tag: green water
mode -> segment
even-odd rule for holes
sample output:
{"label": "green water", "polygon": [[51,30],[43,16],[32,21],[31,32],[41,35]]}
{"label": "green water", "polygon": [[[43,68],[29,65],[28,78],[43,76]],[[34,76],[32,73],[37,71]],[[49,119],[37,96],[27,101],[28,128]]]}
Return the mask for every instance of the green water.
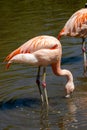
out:
{"label": "green water", "polygon": [[56,77],[51,70],[50,66],[47,67],[47,78],[46,80],[50,106],[48,112],[45,107],[42,108],[39,94],[38,89],[35,82],[36,79],[37,69],[36,67],[33,68],[23,64],[13,64],[9,70],[7,71],[3,62],[4,58],[12,51],[31,38],[40,35],[51,35],[57,37],[58,33],[63,27],[65,23],[74,12],[81,8],[83,8],[86,1],[84,0],[80,1],[72,0],[42,0],[44,1],[36,0],[1,0],[0,3],[0,130],[72,130],[79,129],[77,130],[87,129],[87,116],[86,118],[87,112],[87,78],[83,76],[83,58],[81,48],[81,39],[77,38],[62,37],[61,42],[63,47],[62,68],[69,69],[72,73],[74,77],[74,81],[76,89],[72,98],[68,99],[63,98],[64,94],[64,88],[66,81],[66,77]]}

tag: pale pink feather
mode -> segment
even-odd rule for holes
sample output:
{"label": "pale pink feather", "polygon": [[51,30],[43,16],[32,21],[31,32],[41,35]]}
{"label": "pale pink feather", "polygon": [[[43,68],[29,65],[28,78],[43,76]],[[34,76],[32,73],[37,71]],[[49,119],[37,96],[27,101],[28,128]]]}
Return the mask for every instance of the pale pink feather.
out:
{"label": "pale pink feather", "polygon": [[80,37],[84,38],[87,37],[87,8],[82,8],[84,9],[81,9],[74,13],[69,19],[66,23],[64,27],[60,32],[58,36],[58,40],[59,38],[60,40],[61,36],[65,35],[63,36],[69,36]]}

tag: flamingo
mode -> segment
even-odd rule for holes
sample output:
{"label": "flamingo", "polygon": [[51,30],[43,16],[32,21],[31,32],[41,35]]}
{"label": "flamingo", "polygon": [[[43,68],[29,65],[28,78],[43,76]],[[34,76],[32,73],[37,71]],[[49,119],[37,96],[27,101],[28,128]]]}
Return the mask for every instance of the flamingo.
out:
{"label": "flamingo", "polygon": [[69,19],[66,23],[65,25],[58,35],[58,40],[60,40],[61,36],[65,36],[78,37],[82,38],[82,49],[84,60],[84,76],[86,72],[87,63],[86,58],[86,50],[85,39],[87,36],[87,7],[86,9],[87,5],[87,2],[85,5],[85,8],[83,8],[75,12]]}
{"label": "flamingo", "polygon": [[[12,62],[13,63],[26,63],[32,66],[37,66],[38,68],[37,76],[36,79],[36,83],[39,89],[41,100],[43,104],[45,100],[47,105],[48,105],[48,97],[46,87],[46,67],[47,65],[51,65],[52,69],[54,74],[58,76],[66,76],[67,78],[67,82],[65,86],[66,94],[65,98],[66,97],[70,97],[70,95],[73,91],[75,87],[74,86],[73,77],[72,73],[68,70],[64,69],[61,69],[61,61],[62,51],[61,42],[60,44],[59,40],[52,36],[43,35],[41,36],[37,36],[31,39],[22,45],[12,52],[6,57],[5,61],[7,61],[6,68],[8,69]],[[44,95],[43,94],[40,87],[40,71],[41,67],[43,67],[42,82],[42,84]]]}

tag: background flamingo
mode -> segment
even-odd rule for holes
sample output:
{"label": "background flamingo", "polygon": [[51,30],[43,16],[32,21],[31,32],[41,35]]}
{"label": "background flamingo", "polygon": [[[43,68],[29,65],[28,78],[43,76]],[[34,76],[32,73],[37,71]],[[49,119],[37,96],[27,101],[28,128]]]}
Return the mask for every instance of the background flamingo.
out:
{"label": "background flamingo", "polygon": [[44,90],[44,93],[47,105],[48,105],[48,99],[46,87],[46,66],[50,64],[55,75],[66,76],[67,76],[67,81],[68,79],[66,86],[65,85],[66,93],[66,97],[69,97],[71,92],[73,92],[74,88],[73,78],[72,73],[68,70],[63,69],[62,71],[61,66],[61,62],[62,48],[60,42],[55,38],[51,36],[40,36],[33,38],[25,43],[6,57],[5,61],[9,61],[8,62],[6,66],[8,69],[10,65],[10,64],[14,62],[21,63],[28,63],[30,65],[38,66],[38,71],[37,75],[36,82],[38,86],[42,102],[44,103],[44,99],[40,86],[40,69],[43,65],[42,83],[42,86]]}
{"label": "background flamingo", "polygon": [[[86,72],[87,63],[86,58],[86,52],[85,39],[87,36],[87,8],[82,8],[84,9],[81,9],[74,13],[66,23],[64,27],[60,32],[58,36],[59,41],[60,40],[61,36],[65,35],[63,36],[79,37],[82,38],[82,49],[84,57],[84,75]],[[87,7],[87,4],[85,4],[85,7]]]}

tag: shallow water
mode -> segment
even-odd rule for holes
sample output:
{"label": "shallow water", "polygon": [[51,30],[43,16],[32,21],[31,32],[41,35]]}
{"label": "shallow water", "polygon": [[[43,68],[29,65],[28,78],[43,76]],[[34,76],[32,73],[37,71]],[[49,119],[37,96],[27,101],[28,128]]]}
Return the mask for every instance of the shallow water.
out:
{"label": "shallow water", "polygon": [[56,77],[52,72],[50,66],[47,67],[47,80],[46,78],[49,101],[49,110],[47,110],[45,106],[41,106],[41,103],[39,94],[38,89],[35,82],[36,78],[36,74],[37,68],[35,67],[33,68],[27,65],[21,64],[13,64],[8,71],[5,70],[5,66],[3,62],[4,58],[12,51],[29,39],[35,36],[42,35],[51,35],[56,37],[72,13],[81,8],[84,7],[85,0],[76,2],[75,0],[64,0],[60,1],[56,0],[55,1],[51,0],[46,0],[41,1],[37,0],[21,0],[17,1],[17,0],[10,1],[1,0],[0,3],[0,61],[0,130],[58,130],[69,130],[82,129],[87,130],[87,102],[86,104],[87,98],[87,78],[83,76],[83,58],[81,48],[81,39],[78,38],[62,37],[61,41],[63,48],[62,68],[69,69],[72,73],[74,77],[74,81],[76,88],[72,98],[68,99],[63,98],[64,94],[64,86],[66,82],[66,77]]}

